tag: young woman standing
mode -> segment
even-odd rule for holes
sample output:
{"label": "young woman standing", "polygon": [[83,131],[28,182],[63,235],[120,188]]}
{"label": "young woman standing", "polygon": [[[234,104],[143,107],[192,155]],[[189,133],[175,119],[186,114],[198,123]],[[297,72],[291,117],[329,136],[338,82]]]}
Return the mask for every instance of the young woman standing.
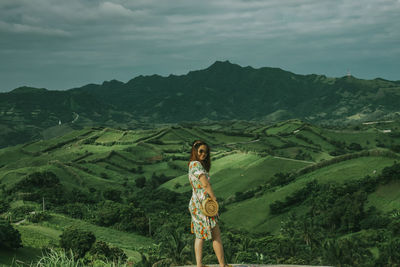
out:
{"label": "young woman standing", "polygon": [[223,267],[229,266],[225,264],[223,247],[220,234],[220,230],[218,224],[218,215],[213,217],[209,217],[203,214],[200,209],[200,202],[204,200],[208,197],[216,201],[217,200],[210,183],[209,171],[211,166],[210,153],[210,148],[205,142],[198,140],[193,142],[189,164],[189,171],[188,176],[193,190],[191,199],[189,203],[189,210],[191,214],[191,231],[195,236],[195,251],[197,267],[203,267],[202,262],[202,252],[204,240],[212,240],[213,248],[218,260],[220,266]]}

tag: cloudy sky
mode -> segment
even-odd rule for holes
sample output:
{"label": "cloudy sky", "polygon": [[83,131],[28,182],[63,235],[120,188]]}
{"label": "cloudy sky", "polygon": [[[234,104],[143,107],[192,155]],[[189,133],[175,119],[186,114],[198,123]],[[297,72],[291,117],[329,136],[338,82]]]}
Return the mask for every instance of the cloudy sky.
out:
{"label": "cloudy sky", "polygon": [[160,74],[185,74],[192,70],[204,69],[217,60],[227,60],[242,66],[265,67],[278,67],[300,74],[323,74],[333,77],[343,77],[348,70],[356,77],[368,79],[379,77],[391,80],[400,80],[400,0],[194,0],[67,0],[0,0],[0,91],[8,91],[23,85],[59,90],[82,86],[89,83],[101,83],[106,80],[116,79],[125,82],[139,75]]}

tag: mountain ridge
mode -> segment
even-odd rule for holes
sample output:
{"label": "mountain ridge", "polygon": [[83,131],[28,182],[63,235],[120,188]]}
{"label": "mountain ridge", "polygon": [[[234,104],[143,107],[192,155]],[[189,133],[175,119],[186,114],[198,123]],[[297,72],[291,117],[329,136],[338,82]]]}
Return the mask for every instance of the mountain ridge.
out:
{"label": "mountain ridge", "polygon": [[74,123],[76,127],[103,125],[117,127],[136,127],[140,124],[165,123],[174,123],[186,121],[253,120],[269,122],[273,122],[296,118],[319,124],[331,124],[356,123],[372,120],[387,119],[395,119],[400,117],[400,83],[377,78],[373,80],[364,80],[349,76],[335,78],[314,74],[302,75],[271,67],[254,68],[250,66],[243,67],[228,61],[216,61],[206,69],[190,71],[186,74],[163,76],[158,75],[138,76],[125,83],[117,80],[105,81],[101,84],[89,84],[64,91],[55,91],[30,87],[21,87],[7,93],[0,93],[0,126],[6,130],[0,136],[0,146],[8,145],[9,139],[17,133],[22,133],[23,138],[18,139],[23,142],[31,140],[34,136],[40,138],[41,132],[51,126],[55,125],[60,121],[71,121],[74,113],[79,114],[79,119]]}

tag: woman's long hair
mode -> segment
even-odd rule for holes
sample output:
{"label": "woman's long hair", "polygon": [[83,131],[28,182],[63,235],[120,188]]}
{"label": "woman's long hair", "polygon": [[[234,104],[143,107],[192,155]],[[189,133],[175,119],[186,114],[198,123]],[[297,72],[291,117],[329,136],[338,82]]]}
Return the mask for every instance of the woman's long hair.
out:
{"label": "woman's long hair", "polygon": [[[210,150],[210,148],[204,141],[200,140],[195,140],[192,144],[191,154],[190,157],[188,165],[189,165],[191,161],[199,161],[208,173],[211,167]],[[208,151],[206,158],[202,161],[201,162],[198,156],[198,149],[201,145],[205,145],[207,148],[207,153]]]}

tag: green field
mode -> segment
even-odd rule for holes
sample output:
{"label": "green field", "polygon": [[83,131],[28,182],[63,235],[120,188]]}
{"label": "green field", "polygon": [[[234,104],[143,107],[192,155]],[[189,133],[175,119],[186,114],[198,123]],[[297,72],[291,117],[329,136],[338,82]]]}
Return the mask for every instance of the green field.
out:
{"label": "green field", "polygon": [[399,193],[400,187],[400,182],[396,181],[394,181],[390,183],[389,184],[380,186],[377,191],[369,195],[368,200],[368,206],[374,206],[385,212],[389,212],[393,210],[400,210],[400,197]]}
{"label": "green field", "polygon": [[[283,220],[287,218],[289,212],[271,216],[269,205],[277,200],[281,201],[313,180],[321,184],[334,182],[339,183],[361,179],[366,176],[377,177],[385,167],[393,165],[399,158],[399,154],[392,149],[399,141],[397,132],[383,133],[381,128],[396,129],[394,125],[362,125],[356,129],[326,129],[296,120],[290,120],[272,125],[265,125],[239,121],[193,125],[164,126],[157,129],[143,130],[125,130],[106,128],[86,128],[68,132],[63,136],[0,149],[0,197],[10,199],[11,208],[33,204],[36,210],[40,209],[40,204],[22,200],[21,194],[16,194],[9,198],[4,194],[32,173],[47,171],[53,172],[67,190],[75,189],[100,195],[105,191],[113,189],[121,191],[124,200],[139,190],[136,186],[136,180],[144,177],[147,182],[164,177],[157,189],[166,189],[178,193],[190,194],[191,188],[187,174],[191,143],[197,139],[203,139],[210,145],[212,161],[210,173],[212,186],[216,195],[227,210],[221,214],[221,220],[231,228],[244,230],[254,233],[278,233]],[[154,244],[154,240],[148,237],[96,225],[53,212],[51,220],[36,224],[26,222],[15,227],[21,234],[24,247],[14,251],[0,250],[0,264],[10,264],[13,258],[26,262],[41,256],[41,248],[58,246],[60,233],[69,225],[92,231],[98,239],[123,249],[127,255],[135,261],[140,260],[139,247]],[[400,208],[400,185],[397,180],[380,187],[368,195],[368,206],[374,206],[385,213]],[[362,150],[370,149],[378,152],[364,156],[335,162],[337,150],[344,155],[353,155],[360,152],[351,150],[351,143],[360,144]],[[295,179],[286,185],[274,187],[269,186],[278,173],[295,175]],[[235,200],[236,194],[255,191],[254,197],[239,201]],[[290,212],[305,213],[308,207],[302,204],[291,207]],[[316,166],[322,166],[301,175],[302,171]]]}
{"label": "green field", "polygon": [[[363,157],[338,163],[317,170],[299,177],[293,182],[286,186],[280,188],[273,192],[267,192],[260,197],[247,200],[237,204],[228,205],[228,211],[222,215],[224,221],[230,222],[235,227],[245,229],[252,232],[275,232],[279,230],[279,222],[286,215],[274,216],[269,216],[269,205],[278,200],[282,201],[286,196],[305,186],[307,182],[311,181],[315,179],[320,183],[337,182],[341,182],[359,179],[367,175],[378,175],[384,167],[392,165],[395,159],[387,158]],[[399,190],[391,198],[400,197]],[[252,214],[252,216],[248,216],[245,214]]]}

